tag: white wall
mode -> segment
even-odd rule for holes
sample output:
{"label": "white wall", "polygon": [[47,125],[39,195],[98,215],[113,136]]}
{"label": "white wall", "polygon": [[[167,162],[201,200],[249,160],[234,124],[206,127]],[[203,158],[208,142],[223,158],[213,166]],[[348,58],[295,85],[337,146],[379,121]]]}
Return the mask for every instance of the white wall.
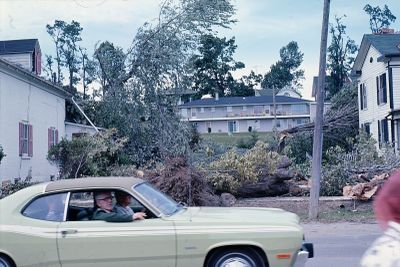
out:
{"label": "white wall", "polygon": [[[48,181],[51,175],[57,175],[58,169],[54,166],[50,164],[46,158],[48,150],[48,128],[55,127],[59,132],[59,137],[64,136],[65,132],[64,119],[65,121],[65,100],[60,96],[39,89],[40,85],[23,79],[16,75],[7,71],[0,70],[0,141],[6,156],[0,164],[0,182],[3,180],[12,180],[19,177],[23,179],[31,173],[33,180]],[[33,156],[24,158],[19,156],[19,122],[24,121],[33,126]]]}
{"label": "white wall", "polygon": [[96,130],[91,126],[86,125],[78,124],[67,122],[65,122],[65,133],[64,137],[69,140],[73,140],[72,139],[73,134],[78,133],[88,133],[86,134],[94,135],[96,132]]}
{"label": "white wall", "polygon": [[[368,52],[362,67],[358,85],[358,94],[359,108],[360,106],[360,101],[359,84],[364,83],[366,87],[367,99],[367,108],[359,111],[359,124],[370,123],[370,129],[372,136],[375,140],[378,140],[378,120],[381,120],[385,118],[390,110],[390,104],[389,85],[388,74],[386,70],[386,63],[382,62],[377,62],[377,58],[381,55],[375,48],[371,46]],[[387,103],[385,104],[377,105],[377,98],[376,77],[386,72],[387,96]],[[390,141],[391,131],[391,127],[390,122],[388,123],[389,141]],[[395,76],[395,71],[393,71],[393,76]],[[394,92],[396,92],[396,87],[394,87]],[[369,61],[372,57],[372,62]]]}
{"label": "white wall", "polygon": [[0,55],[0,58],[4,59],[15,64],[20,66],[28,70],[28,71],[32,71],[32,57],[30,53],[25,53],[21,54],[12,54]]}

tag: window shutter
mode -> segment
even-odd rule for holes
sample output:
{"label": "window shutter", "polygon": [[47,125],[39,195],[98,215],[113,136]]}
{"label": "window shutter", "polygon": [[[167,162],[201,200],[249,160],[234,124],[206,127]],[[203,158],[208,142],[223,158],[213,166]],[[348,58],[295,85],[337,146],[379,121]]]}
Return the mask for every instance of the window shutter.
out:
{"label": "window shutter", "polygon": [[379,77],[380,76],[376,77],[376,87],[377,91],[376,89],[377,93],[377,103],[379,106],[380,102],[380,95],[379,90],[380,92],[379,87]]}
{"label": "window shutter", "polygon": [[58,136],[58,130],[55,130],[55,136],[54,145],[58,144],[58,139],[59,141]]}
{"label": "window shutter", "polygon": [[382,82],[381,87],[383,91],[383,102],[386,103],[387,103],[387,95],[386,80],[386,74],[384,74],[380,77],[382,77]]}
{"label": "window shutter", "polygon": [[52,139],[51,128],[48,128],[48,150],[50,150],[52,144],[52,140],[50,139]]}
{"label": "window shutter", "polygon": [[33,129],[32,125],[28,125],[29,130],[28,131],[28,138],[29,142],[27,143],[29,143],[28,156],[32,157],[33,155]]}
{"label": "window shutter", "polygon": [[363,91],[362,89],[363,87],[361,83],[359,87],[360,89],[359,88],[360,92],[360,95],[359,93],[360,97],[360,109],[362,110],[364,109],[363,100]]}
{"label": "window shutter", "polygon": [[22,156],[23,146],[23,127],[24,127],[23,123],[20,122],[19,125],[19,156]]}

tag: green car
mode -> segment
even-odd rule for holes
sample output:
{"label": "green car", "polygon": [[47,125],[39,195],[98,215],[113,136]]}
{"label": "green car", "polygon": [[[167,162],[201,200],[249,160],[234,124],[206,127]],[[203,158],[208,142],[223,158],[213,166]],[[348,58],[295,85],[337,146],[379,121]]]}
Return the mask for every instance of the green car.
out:
{"label": "green car", "polygon": [[[39,184],[26,188],[0,200],[0,267],[47,266],[77,267],[96,266],[118,267],[127,266],[149,267],[153,266],[180,267],[202,266],[207,267],[279,267],[304,266],[307,259],[313,256],[313,247],[311,243],[305,243],[302,229],[297,215],[279,209],[255,208],[187,207],[176,202],[156,189],[148,183],[138,178],[106,177],[98,178],[71,179]],[[93,214],[97,212],[93,198],[100,192],[106,192],[113,196],[122,192],[130,194],[132,198],[130,206],[134,212],[144,212],[148,215],[145,220],[136,220],[129,222],[113,222],[93,219]]]}

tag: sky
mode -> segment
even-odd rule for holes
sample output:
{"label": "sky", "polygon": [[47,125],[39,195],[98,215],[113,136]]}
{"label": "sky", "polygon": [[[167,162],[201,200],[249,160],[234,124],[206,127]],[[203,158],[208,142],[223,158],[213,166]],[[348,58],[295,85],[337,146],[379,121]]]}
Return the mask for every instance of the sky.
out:
{"label": "sky", "polygon": [[[324,0],[231,0],[236,9],[237,24],[231,25],[231,29],[220,31],[220,35],[228,38],[235,37],[237,48],[234,56],[235,60],[245,63],[246,67],[235,73],[236,77],[249,74],[252,69],[257,73],[264,74],[269,70],[270,66],[279,60],[279,50],[291,41],[296,41],[304,55],[304,60],[301,68],[305,70],[305,78],[301,92],[304,98],[311,99],[312,77],[318,75],[323,4]],[[138,28],[146,22],[152,22],[157,16],[161,0],[0,0],[0,40],[9,40],[38,38],[43,54],[55,54],[54,44],[46,31],[46,24],[53,24],[55,20],[63,20],[67,22],[74,20],[79,22],[83,28],[81,45],[91,51],[98,42],[107,40],[127,50],[132,42]],[[346,26],[348,36],[355,41],[358,46],[361,42],[363,34],[370,33],[369,24],[369,17],[362,9],[367,4],[383,7],[385,3],[398,19],[390,27],[400,31],[400,0],[368,0],[331,0],[330,9],[330,23],[337,16],[345,16],[342,21]]]}

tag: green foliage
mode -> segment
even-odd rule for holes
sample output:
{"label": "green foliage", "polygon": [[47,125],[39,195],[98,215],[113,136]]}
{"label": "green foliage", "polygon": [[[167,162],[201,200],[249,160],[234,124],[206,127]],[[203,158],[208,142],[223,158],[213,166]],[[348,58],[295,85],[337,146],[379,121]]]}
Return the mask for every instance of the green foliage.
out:
{"label": "green foliage", "polygon": [[278,93],[280,89],[290,85],[293,88],[297,88],[301,87],[301,80],[304,79],[304,70],[300,69],[299,68],[303,61],[303,53],[299,49],[297,42],[292,41],[287,45],[280,49],[280,59],[276,63],[271,66],[269,71],[264,75],[264,78],[261,84],[263,88],[275,88],[275,92]]}
{"label": "green foliage", "polygon": [[250,137],[245,137],[241,138],[237,141],[237,145],[235,145],[239,148],[242,148],[249,149],[253,148],[258,141],[259,139],[259,137],[256,131],[253,131]]}
{"label": "green foliage", "polygon": [[327,89],[329,93],[328,95],[330,98],[336,94],[340,90],[341,90],[348,77],[349,72],[355,59],[353,55],[357,52],[357,47],[354,40],[350,39],[346,33],[346,26],[342,22],[343,17],[339,17],[335,16],[335,24],[330,24],[331,43],[328,48],[328,57],[327,68],[330,74],[328,77],[328,87]]}
{"label": "green foliage", "polygon": [[199,145],[202,140],[201,136],[198,130],[196,125],[194,124],[190,124],[189,129],[190,133],[189,131],[190,136],[189,141],[189,145],[191,149],[193,151],[197,149]]}
{"label": "green foliage", "polygon": [[22,189],[30,186],[36,183],[37,182],[32,182],[28,180],[23,180],[25,181],[17,181],[14,183],[9,183],[4,186],[0,188],[0,199],[12,194]]}
{"label": "green foliage", "polygon": [[98,134],[94,136],[85,135],[81,137],[73,139],[71,141],[64,139],[59,143],[51,148],[48,154],[48,160],[59,167],[60,171],[60,178],[75,178],[85,176],[105,176],[109,175],[109,167],[119,163],[118,156],[122,148],[126,141],[126,139],[117,137],[115,130],[109,130],[109,131]]}
{"label": "green foliage", "polygon": [[396,19],[396,17],[391,12],[386,4],[384,6],[383,11],[379,6],[373,7],[371,5],[367,4],[363,9],[370,17],[369,22],[372,33],[379,33],[379,32],[382,28],[389,27],[393,21],[394,23]]}
{"label": "green foliage", "polygon": [[6,155],[3,150],[2,146],[0,144],[0,164],[2,160]]}
{"label": "green foliage", "polygon": [[304,163],[308,161],[310,156],[308,158],[307,155],[312,155],[313,146],[313,142],[312,133],[310,132],[300,132],[295,134],[291,137],[287,138],[286,145],[283,152],[286,155],[296,164],[300,164]]}
{"label": "green foliage", "polygon": [[[69,86],[70,92],[75,91],[74,87],[80,79],[76,76],[78,72],[80,63],[78,42],[82,40],[81,37],[81,31],[84,29],[81,27],[79,22],[73,21],[70,24],[60,20],[55,20],[54,25],[47,24],[46,27],[48,33],[52,38],[55,44],[56,48],[56,58],[58,74],[57,80],[60,85],[62,81],[61,67],[63,66],[67,67],[69,82]],[[47,56],[47,62],[51,70],[51,58]]]}
{"label": "green foliage", "polygon": [[199,49],[200,55],[194,55],[191,59],[191,64],[193,67],[194,75],[193,79],[194,83],[194,90],[198,92],[199,97],[205,94],[210,94],[214,95],[217,93],[221,96],[226,95],[230,93],[230,88],[234,87],[235,81],[232,75],[232,72],[245,67],[243,63],[234,61],[233,55],[237,47],[235,44],[235,39],[234,37],[228,40],[225,38],[220,38],[207,33],[206,35],[201,36]]}
{"label": "green foliage", "polygon": [[245,182],[256,182],[260,177],[270,173],[274,173],[276,169],[276,165],[279,157],[277,153],[269,151],[267,143],[259,142],[251,149],[241,156],[234,148],[224,154],[217,160],[211,163],[206,167],[207,171],[207,179],[217,191],[235,193],[238,188]]}

